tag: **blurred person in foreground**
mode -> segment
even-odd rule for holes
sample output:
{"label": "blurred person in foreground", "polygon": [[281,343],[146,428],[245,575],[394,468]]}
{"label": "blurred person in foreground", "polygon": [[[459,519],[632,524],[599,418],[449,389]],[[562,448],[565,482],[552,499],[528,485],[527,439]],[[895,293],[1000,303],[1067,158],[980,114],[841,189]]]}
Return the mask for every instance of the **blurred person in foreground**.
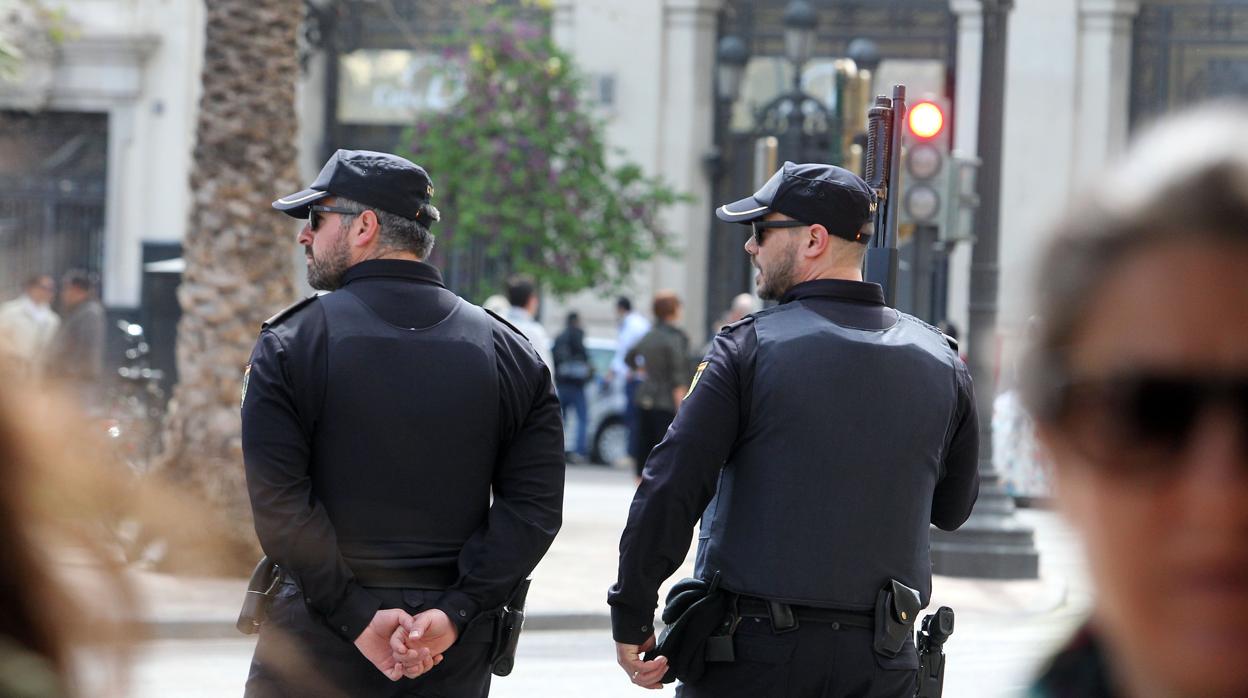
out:
{"label": "blurred person in foreground", "polygon": [[[83,419],[76,406],[53,389],[23,390],[11,388],[0,392],[0,562],[5,581],[0,586],[0,696],[11,698],[111,697],[128,695],[128,669],[138,632],[136,598],[108,534],[120,514],[145,526],[204,525],[206,518],[196,503],[187,501],[181,494],[155,482],[134,486],[125,476],[126,465],[111,457],[109,440],[95,422]],[[199,550],[206,558],[219,554],[220,550]]]}
{"label": "blurred person in foreground", "polygon": [[39,275],[30,278],[24,283],[22,295],[0,305],[0,375],[7,375],[22,380],[32,380],[38,377],[46,358],[46,351],[60,324],[60,319],[50,306],[56,295],[56,284],[50,275]]}
{"label": "blurred person in foreground", "polygon": [[1039,437],[1052,457],[1056,501],[1082,537],[1097,594],[1091,620],[1050,664],[1033,689],[1033,696],[1236,698],[1248,693],[1248,435],[1248,106],[1210,106],[1163,122],[1135,142],[1128,155],[1064,218],[1039,266],[1036,293],[1039,323],[1023,374],[1025,397],[1036,418]]}
{"label": "blurred person in foreground", "polygon": [[589,461],[588,442],[588,406],[585,386],[592,380],[594,372],[585,344],[585,338],[578,312],[568,312],[565,328],[555,340],[553,350],[554,368],[557,392],[566,424],[569,411],[575,412],[576,426],[574,451],[568,456],[572,462],[585,463]]}
{"label": "blurred person in foreground", "polygon": [[[48,698],[70,695],[71,647],[79,636],[62,625],[72,614],[65,612],[66,594],[54,576],[50,559],[34,536],[39,517],[31,508],[33,471],[41,466],[32,450],[34,445],[20,427],[16,412],[7,392],[0,404],[0,481],[5,483],[0,489],[0,569],[4,570],[5,582],[0,588],[0,696],[19,696],[25,698]],[[80,621],[75,619],[71,626],[81,627]]]}
{"label": "blurred person in foreground", "polygon": [[634,437],[635,474],[639,481],[647,455],[663,437],[676,414],[687,390],[687,383],[690,377],[689,340],[685,332],[677,326],[681,319],[682,305],[678,296],[672,291],[661,291],[655,295],[652,307],[656,322],[651,329],[625,356],[626,364],[643,377],[636,393],[638,434]]}
{"label": "blurred person in foreground", "polygon": [[425,262],[435,241],[430,228],[439,218],[428,172],[404,158],[379,152],[338,150],[308,189],[276,200],[273,207],[305,222],[296,240],[306,251],[309,285],[329,293],[299,302],[265,322],[243,378],[242,445],[257,534],[264,550],[281,569],[281,585],[260,634],[246,688],[246,696],[441,695],[469,698],[488,695],[498,611],[540,560],[560,527],[564,478],[563,437],[559,408],[548,369],[531,344],[514,328],[444,288],[439,270]]}
{"label": "blurred person in foreground", "polygon": [[102,398],[106,334],[106,312],[97,295],[98,283],[95,276],[83,270],[71,270],[64,275],[61,281],[60,298],[62,321],[49,346],[45,374],[50,380],[58,383],[78,399],[83,409],[89,411],[100,406]]}
{"label": "blurred person in foreground", "polygon": [[[862,267],[873,224],[875,192],[857,176],[834,165],[785,163],[756,194],[716,209],[718,218],[751,226],[744,248],[756,270],[760,297],[780,302],[721,330],[695,375],[670,430],[649,457],[620,542],[619,578],[608,594],[618,662],[635,684],[655,689],[671,668],[684,698],[724,698],[772,695],[913,697],[919,664],[912,625],[931,594],[930,526],[954,530],[966,520],[979,493],[977,423],[970,374],[945,336],[923,322],[886,306],[880,285],[863,281]],[[702,515],[693,593],[705,592],[708,625],[656,659],[639,656],[656,644],[653,621],[658,587],[684,560],[698,514]]]}

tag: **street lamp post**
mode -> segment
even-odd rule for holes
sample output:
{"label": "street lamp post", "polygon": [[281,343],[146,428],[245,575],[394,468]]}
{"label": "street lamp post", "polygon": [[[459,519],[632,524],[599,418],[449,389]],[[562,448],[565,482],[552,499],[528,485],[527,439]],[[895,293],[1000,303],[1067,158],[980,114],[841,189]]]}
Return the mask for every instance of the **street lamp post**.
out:
{"label": "street lamp post", "polygon": [[[774,136],[778,139],[781,159],[789,159],[800,162],[813,160],[839,162],[841,158],[839,140],[832,138],[838,127],[838,119],[821,101],[803,92],[801,79],[803,66],[811,59],[815,43],[818,16],[811,4],[803,0],[792,0],[783,15],[785,55],[793,70],[793,79],[789,89],[762,107],[755,116],[755,131],[760,136]],[[718,93],[721,98],[734,100],[739,94],[748,54],[744,41],[735,36],[729,35],[721,39],[717,50],[718,68],[717,81]],[[720,141],[726,140],[728,135],[725,131]]]}
{"label": "street lamp post", "polygon": [[972,259],[969,339],[971,373],[975,384],[980,425],[980,463],[981,493],[969,520],[956,532],[934,531],[931,543],[934,572],[952,576],[1005,579],[1037,578],[1039,562],[1032,529],[1016,519],[1013,500],[1006,493],[992,462],[992,409],[995,392],[992,348],[996,330],[998,279],[1000,188],[1007,36],[1009,13],[1015,0],[982,0],[983,37],[978,150],[983,163],[977,181],[980,201]]}

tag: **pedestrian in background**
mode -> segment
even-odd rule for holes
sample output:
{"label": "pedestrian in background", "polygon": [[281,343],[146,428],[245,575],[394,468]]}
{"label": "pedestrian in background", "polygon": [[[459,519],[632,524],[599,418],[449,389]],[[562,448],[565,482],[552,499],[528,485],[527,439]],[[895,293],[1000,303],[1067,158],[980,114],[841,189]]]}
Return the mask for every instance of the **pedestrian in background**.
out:
{"label": "pedestrian in background", "polygon": [[[919,664],[912,625],[931,594],[930,528],[956,529],[968,518],[978,493],[977,423],[969,372],[946,337],[921,321],[886,306],[881,286],[862,281],[862,266],[872,228],[875,193],[861,178],[837,166],[785,163],[755,195],[717,209],[719,218],[752,226],[745,250],[756,270],[759,296],[780,302],[721,330],[698,370],[670,430],[650,455],[621,539],[618,581],[608,594],[618,662],[635,684],[656,689],[670,669],[684,682],[678,693],[686,698],[726,698],[772,695],[913,697]],[[655,645],[653,620],[659,585],[678,567],[689,549],[692,527],[702,515],[695,573],[702,582],[684,586],[695,597],[702,590],[707,625],[682,635],[686,644],[644,661],[640,654]],[[684,664],[703,647],[719,650]]]}
{"label": "pedestrian in background", "polygon": [[439,270],[425,262],[435,241],[430,228],[439,218],[428,172],[406,159],[385,153],[338,150],[308,189],[276,200],[272,206],[306,222],[297,240],[305,248],[309,285],[331,293],[309,297],[265,322],[243,379],[242,447],[256,530],[265,553],[283,570],[268,619],[261,629],[245,694],[251,698],[294,695],[441,695],[471,698],[487,695],[501,609],[542,557],[561,525],[564,470],[562,425],[550,373],[531,343],[513,328],[445,289]]}
{"label": "pedestrian in background", "polygon": [[685,332],[677,326],[682,317],[682,303],[673,291],[660,291],[653,299],[654,327],[626,354],[625,361],[628,366],[643,376],[635,394],[638,413],[638,433],[634,440],[635,450],[632,454],[636,477],[640,479],[647,456],[666,432],[683,400],[691,373],[689,363],[689,339]]}
{"label": "pedestrian in background", "polygon": [[1064,217],[1040,262],[1035,290],[1039,321],[1023,375],[1025,398],[1036,419],[1039,438],[1050,454],[1056,501],[1082,537],[1096,593],[1091,619],[1049,665],[1030,694],[1037,697],[1190,696],[1225,698],[1248,696],[1248,653],[1243,638],[1248,622],[1248,272],[1248,105],[1221,105],[1172,118],[1141,137],[1122,160]]}
{"label": "pedestrian in background", "polygon": [[760,305],[757,297],[749,293],[741,293],[733,298],[728,309],[717,321],[711,329],[711,337],[699,352],[699,356],[704,356],[709,353],[714,341],[714,335],[722,328],[742,320],[745,316],[758,310]]}
{"label": "pedestrian in background", "polygon": [[616,311],[619,330],[617,335],[616,350],[605,379],[609,390],[616,380],[623,379],[626,402],[624,420],[629,432],[629,453],[633,460],[633,466],[639,471],[642,465],[633,455],[638,451],[637,441],[639,434],[639,416],[636,399],[636,393],[641,381],[640,373],[632,369],[625,361],[626,354],[650,331],[650,321],[634,310],[631,301],[628,297],[622,296],[616,300]]}
{"label": "pedestrian in background", "polygon": [[0,373],[23,380],[32,380],[38,377],[46,360],[47,350],[60,324],[60,319],[50,307],[56,295],[56,286],[51,276],[39,275],[30,278],[23,284],[23,293],[16,298],[0,305]]}
{"label": "pedestrian in background", "polygon": [[106,333],[106,311],[97,296],[97,282],[94,275],[82,270],[71,270],[64,275],[61,281],[60,303],[63,316],[62,321],[48,348],[46,375],[76,397],[85,411],[92,411],[102,405],[102,384]]}
{"label": "pedestrian in background", "polygon": [[530,341],[545,365],[553,370],[554,363],[549,336],[544,328],[536,319],[540,304],[536,282],[528,275],[514,275],[507,280],[506,294],[510,307],[505,318],[523,334]]}
{"label": "pedestrian in background", "polygon": [[482,303],[482,307],[497,315],[501,318],[506,318],[511,307],[506,297],[500,294],[494,294],[489,297]]}
{"label": "pedestrian in background", "polygon": [[568,457],[573,462],[584,463],[589,461],[588,442],[588,410],[585,386],[592,380],[594,372],[584,341],[584,332],[580,325],[579,314],[574,311],[567,314],[565,328],[555,340],[553,351],[556,385],[566,429],[569,410],[575,412],[576,426],[574,451]]}

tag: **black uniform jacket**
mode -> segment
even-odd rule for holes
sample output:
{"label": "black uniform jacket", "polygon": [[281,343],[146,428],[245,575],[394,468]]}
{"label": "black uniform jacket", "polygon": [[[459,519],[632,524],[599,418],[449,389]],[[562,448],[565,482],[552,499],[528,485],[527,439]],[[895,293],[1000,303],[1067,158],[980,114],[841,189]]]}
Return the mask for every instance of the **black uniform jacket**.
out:
{"label": "black uniform jacket", "polygon": [[[393,467],[393,483],[384,478],[376,483],[377,501],[320,501],[314,492],[309,465],[327,383],[351,382],[351,375],[327,376],[327,323],[322,303],[311,299],[275,317],[262,330],[246,373],[242,410],[244,459],[257,532],[263,549],[298,583],[309,606],[323,616],[333,630],[349,641],[358,637],[382,602],[359,583],[343,557],[328,510],[354,517],[354,528],[384,507],[393,510],[403,474],[400,464],[377,464],[383,468]],[[438,496],[439,482],[421,483],[426,495],[396,504],[422,509],[421,521],[445,522],[446,531],[429,529],[422,537],[440,541],[448,531],[478,530],[458,558],[459,578],[431,604],[447,613],[461,630],[483,611],[498,607],[541,558],[561,525],[564,467],[561,416],[549,372],[525,337],[501,320],[491,321],[498,379],[498,453],[492,478],[492,503],[468,503]],[[355,265],[345,272],[340,293],[352,294],[382,321],[401,328],[427,328],[445,320],[460,300],[444,287],[438,270],[425,263],[401,260],[370,260]],[[397,390],[376,396],[378,410],[402,410],[406,400],[437,400],[437,395],[415,395]],[[446,439],[472,438],[484,425],[473,424]],[[443,483],[461,476],[454,466],[438,474]],[[376,367],[356,364],[349,369],[364,375]],[[396,547],[410,549],[416,541],[395,541]],[[323,499],[333,499],[333,490],[319,493]]]}
{"label": "black uniform jacket", "polygon": [[[619,578],[608,594],[615,640],[639,645],[651,635],[659,585],[679,567],[689,550],[694,525],[716,491],[720,471],[733,452],[738,435],[745,433],[749,425],[757,342],[752,317],[721,329],[698,369],[691,388],[664,440],[650,454],[620,542]],[[933,497],[931,523],[946,530],[954,530],[968,518],[978,493],[978,441],[976,412],[969,372],[958,371],[958,418],[944,457],[943,472]],[[866,329],[885,329],[898,322],[897,312],[884,304],[882,289],[875,283],[825,279],[797,284],[781,299],[781,303],[801,301],[814,311],[839,324]],[[887,437],[863,434],[866,439]]]}

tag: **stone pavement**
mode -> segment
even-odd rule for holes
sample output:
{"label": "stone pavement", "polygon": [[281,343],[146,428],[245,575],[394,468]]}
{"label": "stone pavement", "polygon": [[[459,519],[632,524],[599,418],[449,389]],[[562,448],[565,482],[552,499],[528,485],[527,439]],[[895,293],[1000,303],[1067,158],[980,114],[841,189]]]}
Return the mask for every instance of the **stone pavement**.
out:
{"label": "stone pavement", "polygon": [[[597,466],[569,466],[563,529],[534,574],[525,627],[530,630],[608,630],[610,625],[605,591],[615,581],[619,535],[626,520],[633,489],[631,471]],[[1037,540],[1042,552],[1042,574],[1040,580],[1003,582],[935,577],[931,609],[947,604],[957,611],[958,628],[1007,629],[1012,625],[1050,616],[1065,619],[1052,637],[1058,639],[1091,603],[1076,545],[1070,534],[1050,512],[1024,511],[1024,520],[1037,527]],[[190,578],[133,570],[131,577],[145,603],[141,616],[154,638],[240,638],[234,627],[246,580],[231,578]],[[692,551],[672,581],[692,573]],[[963,636],[956,630],[949,651]],[[666,587],[660,590],[660,600],[666,595]]]}

